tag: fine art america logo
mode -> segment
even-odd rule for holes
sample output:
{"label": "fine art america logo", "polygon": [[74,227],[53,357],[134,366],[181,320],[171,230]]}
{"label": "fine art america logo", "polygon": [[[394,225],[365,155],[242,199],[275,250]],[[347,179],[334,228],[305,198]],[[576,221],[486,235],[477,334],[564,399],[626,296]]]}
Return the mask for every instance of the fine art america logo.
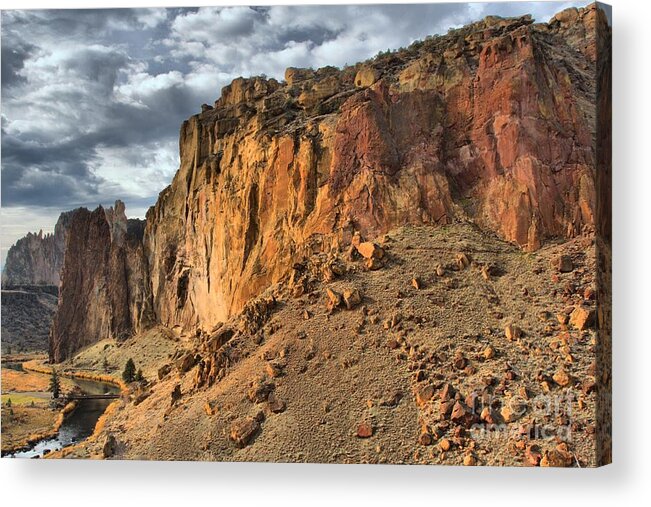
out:
{"label": "fine art america logo", "polygon": [[[543,394],[532,397],[526,397],[519,394],[506,398],[490,394],[478,397],[478,407],[474,410],[479,416],[480,421],[473,424],[469,429],[472,437],[478,440],[493,439],[506,439],[524,437],[531,439],[555,439],[567,442],[572,442],[572,418],[573,404],[577,399],[576,395],[571,389],[559,394]],[[523,424],[509,424],[521,420]]]}

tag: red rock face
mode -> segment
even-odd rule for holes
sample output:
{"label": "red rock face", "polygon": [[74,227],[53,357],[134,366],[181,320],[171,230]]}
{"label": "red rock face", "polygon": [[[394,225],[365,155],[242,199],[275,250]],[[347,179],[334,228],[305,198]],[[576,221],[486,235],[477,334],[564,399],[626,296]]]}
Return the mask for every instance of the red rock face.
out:
{"label": "red rock face", "polygon": [[[221,99],[184,123],[180,133],[180,169],[147,216],[141,265],[149,278],[143,293],[151,293],[155,319],[166,326],[209,330],[243,308],[245,302],[281,278],[292,264],[312,252],[337,250],[348,245],[355,230],[366,240],[405,223],[438,225],[460,220],[470,221],[526,250],[534,250],[547,240],[569,238],[594,230],[596,203],[595,177],[596,143],[596,67],[601,54],[597,38],[609,30],[603,12],[595,6],[561,12],[548,24],[533,24],[528,17],[509,19],[491,18],[342,71],[330,67],[315,71],[288,69],[286,83],[258,78],[236,80],[222,91]],[[110,295],[111,323],[97,323],[96,328],[116,335],[134,328],[134,311],[120,306],[122,294]],[[98,251],[76,253],[101,266],[110,265],[110,278],[129,262],[113,251],[99,222],[93,226],[104,241]],[[79,276],[80,292],[87,282]]]}
{"label": "red rock face", "polygon": [[470,220],[529,251],[535,249],[548,239],[573,237],[593,228],[595,221],[595,41],[598,30],[608,30],[602,12],[590,7],[560,15],[549,24],[532,24],[529,18],[486,20],[399,53],[381,57],[364,66],[370,87],[355,87],[356,67],[342,71],[326,68],[315,72],[288,70],[288,85],[259,79],[238,79],[225,89],[219,101],[185,123],[181,132],[181,167],[171,186],[165,190],[148,219],[145,243],[151,271],[155,310],[163,324],[208,329],[241,309],[246,301],[283,275],[288,267],[309,248],[327,251],[348,242],[354,230],[369,238],[403,223],[443,224],[453,220]]}

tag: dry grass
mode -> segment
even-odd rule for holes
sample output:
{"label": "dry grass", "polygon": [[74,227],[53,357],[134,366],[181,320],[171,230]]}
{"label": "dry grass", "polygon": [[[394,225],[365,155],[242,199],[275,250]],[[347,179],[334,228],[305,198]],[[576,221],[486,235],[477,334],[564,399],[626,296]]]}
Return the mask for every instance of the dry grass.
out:
{"label": "dry grass", "polygon": [[2,412],[2,453],[11,452],[28,447],[41,440],[54,437],[58,432],[66,417],[75,410],[77,402],[73,401],[65,405],[63,409],[58,412],[50,409],[46,406],[27,407],[23,406],[12,406],[13,416],[7,407],[3,405]]}
{"label": "dry grass", "polygon": [[37,359],[44,360],[48,358],[47,354],[39,353],[18,353],[14,354],[4,354],[2,358],[2,363],[14,363]]}
{"label": "dry grass", "polygon": [[[170,356],[179,348],[180,343],[176,335],[169,330],[161,327],[155,327],[122,342],[109,339],[103,340],[82,350],[71,360],[62,363],[61,368],[79,371],[97,372],[103,374],[109,374],[115,378],[121,378],[121,374],[128,359],[131,358],[135,361],[137,369],[142,369],[145,379],[152,380],[157,378],[157,371],[160,365],[168,361]],[[104,369],[104,360],[108,367],[108,373]]]}
{"label": "dry grass", "polygon": [[[118,377],[111,375],[102,373],[83,371],[57,370],[60,376],[94,381],[106,383],[114,385],[118,387],[123,391],[127,391],[128,389],[125,383]],[[33,360],[23,363],[23,368],[28,371],[39,373],[48,374],[52,374],[52,366],[47,365],[41,360]]]}
{"label": "dry grass", "polygon": [[[19,392],[47,392],[49,389],[50,376],[51,371],[18,371],[3,367],[1,372],[2,378],[2,392],[5,394],[11,394]],[[66,391],[73,388],[74,384],[65,378],[61,378],[61,390]],[[30,363],[43,361],[43,359],[31,359]]]}
{"label": "dry grass", "polygon": [[2,368],[1,374],[2,380],[2,388],[3,392],[23,392],[48,391],[49,381],[47,377],[40,375],[32,375],[19,371],[6,368]]}
{"label": "dry grass", "polygon": [[56,434],[53,429],[58,422],[58,416],[57,412],[43,407],[30,407],[20,406],[12,407],[13,415],[11,415],[10,410],[3,405],[2,410],[2,453],[9,452],[26,447],[35,441]]}
{"label": "dry grass", "polygon": [[36,395],[33,393],[19,393],[14,392],[2,394],[2,403],[3,405],[7,404],[8,400],[11,400],[11,407],[22,406],[29,406],[33,404],[41,406],[47,406],[49,403],[49,397],[42,395]]}
{"label": "dry grass", "polygon": [[104,429],[107,420],[111,415],[115,413],[120,405],[120,400],[116,400],[109,405],[106,409],[104,413],[99,417],[96,423],[93,433],[90,438],[95,437]]}

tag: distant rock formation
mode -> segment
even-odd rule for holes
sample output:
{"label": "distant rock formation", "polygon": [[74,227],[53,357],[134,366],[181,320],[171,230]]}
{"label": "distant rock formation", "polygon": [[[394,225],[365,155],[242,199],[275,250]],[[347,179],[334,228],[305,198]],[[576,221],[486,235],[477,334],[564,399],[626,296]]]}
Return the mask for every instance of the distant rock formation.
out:
{"label": "distant rock formation", "polygon": [[31,232],[19,240],[9,249],[2,276],[2,285],[50,285],[59,286],[60,272],[63,262],[68,226],[74,210],[60,214],[53,234],[45,234],[41,231],[37,234]]}
{"label": "distant rock formation", "polygon": [[2,274],[2,346],[4,352],[24,352],[43,351],[48,349],[48,338],[50,326],[57,307],[57,296],[64,256],[69,223],[75,211],[61,213],[53,234],[29,233],[10,247]]}
{"label": "distant rock formation", "polygon": [[213,108],[207,105],[182,125],[180,135],[180,169],[149,211],[142,239],[125,227],[124,207],[76,214],[70,228],[60,303],[51,338],[51,358],[58,362],[82,346],[105,337],[124,337],[153,321],[171,327],[209,332],[286,274],[289,268],[312,252],[336,252],[349,245],[355,233],[367,240],[402,224],[443,224],[466,220],[526,250],[535,250],[549,239],[566,239],[594,232],[596,207],[597,92],[609,95],[610,89],[596,89],[598,58],[610,58],[598,51],[600,37],[611,34],[603,11],[595,5],[562,12],[547,23],[534,24],[529,16],[507,19],[492,17],[346,69],[287,69],[286,82],[263,78],[237,79],[223,89]]}

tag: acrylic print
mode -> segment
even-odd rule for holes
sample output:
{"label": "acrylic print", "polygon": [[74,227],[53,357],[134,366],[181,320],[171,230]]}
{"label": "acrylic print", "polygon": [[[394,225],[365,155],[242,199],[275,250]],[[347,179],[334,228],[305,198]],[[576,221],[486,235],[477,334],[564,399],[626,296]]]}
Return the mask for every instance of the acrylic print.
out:
{"label": "acrylic print", "polygon": [[510,2],[401,5],[220,7],[104,10],[7,10],[2,13],[2,452],[4,458],[237,461],[559,467],[592,467],[610,463],[611,53],[611,8],[598,3]]}

